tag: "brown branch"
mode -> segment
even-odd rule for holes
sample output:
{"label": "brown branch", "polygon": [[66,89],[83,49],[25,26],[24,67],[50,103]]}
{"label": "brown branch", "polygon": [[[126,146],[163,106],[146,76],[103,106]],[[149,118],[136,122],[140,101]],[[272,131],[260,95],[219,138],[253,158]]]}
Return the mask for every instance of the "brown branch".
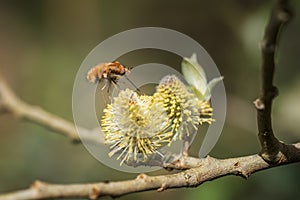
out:
{"label": "brown branch", "polygon": [[279,33],[283,25],[290,19],[291,13],[288,8],[288,0],[278,0],[272,11],[268,25],[267,25],[262,43],[262,74],[261,95],[254,103],[257,109],[257,120],[259,135],[260,142],[262,146],[261,155],[266,161],[271,162],[281,162],[281,160],[287,159],[288,154],[286,153],[291,151],[289,146],[286,146],[277,139],[274,134],[272,127],[271,117],[272,103],[273,99],[278,95],[278,89],[273,85],[273,81],[275,65],[275,61],[274,57],[276,52],[278,40]]}
{"label": "brown branch", "polygon": [[[238,175],[247,178],[252,174],[258,171],[277,166],[291,162],[286,159],[285,163],[271,165],[266,162],[258,155],[252,155],[243,157],[224,159],[223,160],[210,157],[202,159],[197,159],[199,166],[176,174],[156,176],[150,176],[143,174],[138,175],[136,179],[124,181],[77,184],[68,184],[64,185],[60,184],[51,184],[37,181],[28,189],[23,190],[6,194],[0,195],[0,200],[16,200],[35,199],[58,198],[85,198],[96,199],[102,196],[107,196],[116,197],[132,193],[151,190],[156,190],[160,192],[167,189],[185,187],[195,187],[201,185],[202,183],[228,175]],[[300,143],[292,145],[300,151]],[[298,157],[298,161],[300,161],[300,157]]]}
{"label": "brown branch", "polygon": [[[62,118],[52,114],[46,111],[39,107],[30,105],[25,102],[16,96],[13,92],[7,85],[4,80],[0,76],[0,112],[7,112],[13,114],[16,118],[23,119],[36,123],[52,130],[65,136],[69,138],[75,142],[80,142],[80,138],[78,134],[74,125],[70,122]],[[98,134],[93,131],[87,130],[78,126],[77,128],[82,130],[80,131],[81,135],[81,139],[82,139],[88,142],[99,143],[103,143],[103,138]]]}

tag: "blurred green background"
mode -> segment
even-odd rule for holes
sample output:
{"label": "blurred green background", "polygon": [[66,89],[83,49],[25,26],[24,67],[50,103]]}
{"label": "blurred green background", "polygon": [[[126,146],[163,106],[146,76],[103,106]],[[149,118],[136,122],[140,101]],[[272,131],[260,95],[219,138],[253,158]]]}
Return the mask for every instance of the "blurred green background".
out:
{"label": "blurred green background", "polygon": [[[29,103],[38,105],[51,112],[72,121],[72,87],[77,70],[85,57],[96,45],[110,36],[131,28],[147,26],[155,26],[173,29],[188,35],[200,43],[211,55],[225,79],[224,81],[228,98],[228,107],[226,124],[220,139],[210,155],[220,158],[239,156],[257,153],[260,149],[257,138],[256,115],[252,102],[258,95],[260,65],[261,61],[259,46],[273,1],[248,0],[206,1],[157,1],[125,1],[91,0],[87,1],[57,0],[49,0],[5,1],[1,0],[0,5],[0,73],[19,96]],[[36,179],[57,183],[88,182],[134,178],[136,174],[127,174],[108,168],[93,158],[82,145],[74,145],[66,138],[37,125],[24,121],[17,121],[11,114],[0,115],[0,193],[6,192],[27,187]],[[188,200],[199,199],[298,199],[299,195],[300,164],[294,164],[257,173],[253,175],[246,181],[238,177],[231,176],[208,182],[197,188],[188,188],[169,190],[159,193],[152,191],[129,195],[119,198],[123,200],[137,198],[150,199],[184,199]],[[300,137],[300,108],[299,104],[300,94],[300,68],[298,67],[300,42],[300,1],[292,0],[291,4],[295,14],[293,19],[282,32],[277,60],[278,66],[274,80],[280,89],[280,95],[274,103],[274,127],[279,138],[287,142],[296,142]],[[173,64],[172,56],[156,51],[148,51],[126,59],[131,64],[142,62],[161,62],[167,64]],[[201,141],[196,140],[193,144],[192,152],[195,156]],[[150,174],[161,174],[169,172],[162,170]]]}

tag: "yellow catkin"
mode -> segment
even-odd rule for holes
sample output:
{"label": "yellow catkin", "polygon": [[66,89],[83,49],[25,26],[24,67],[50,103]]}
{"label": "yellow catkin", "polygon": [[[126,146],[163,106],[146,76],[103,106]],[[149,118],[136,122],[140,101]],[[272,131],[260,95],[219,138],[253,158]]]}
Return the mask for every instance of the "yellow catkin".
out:
{"label": "yellow catkin", "polygon": [[128,89],[120,91],[119,95],[113,99],[113,103],[108,105],[104,112],[101,122],[102,131],[103,131],[106,144],[110,145],[110,151],[109,156],[117,155],[117,159],[121,161],[121,165],[125,162],[134,162],[139,161],[146,162],[152,154],[159,153],[159,149],[166,145],[170,145],[172,141],[179,140],[183,140],[187,137],[193,136],[197,131],[200,124],[213,122],[212,115],[212,109],[209,102],[198,100],[194,94],[188,90],[184,84],[174,75],[164,77],[156,89],[156,91],[152,96],[140,95],[133,91]]}

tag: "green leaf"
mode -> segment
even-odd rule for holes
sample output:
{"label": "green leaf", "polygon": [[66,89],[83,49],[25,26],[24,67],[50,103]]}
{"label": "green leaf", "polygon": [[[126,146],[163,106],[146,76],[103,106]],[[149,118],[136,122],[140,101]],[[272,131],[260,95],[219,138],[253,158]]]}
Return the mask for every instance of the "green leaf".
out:
{"label": "green leaf", "polygon": [[195,87],[202,95],[204,94],[206,90],[206,86],[207,82],[206,75],[203,69],[199,63],[197,62],[197,58],[195,53],[190,57],[192,58],[184,58],[182,62],[182,72],[186,80],[190,85]]}
{"label": "green leaf", "polygon": [[211,94],[212,90],[217,84],[218,83],[223,80],[224,77],[222,75],[221,77],[215,78],[212,79],[207,85],[206,91],[204,95],[205,99],[205,100],[209,100],[211,98]]}
{"label": "green leaf", "polygon": [[201,100],[205,100],[205,96],[198,90],[196,90],[198,89],[193,86],[192,86],[190,87],[192,91],[196,96],[197,98]]}
{"label": "green leaf", "polygon": [[187,82],[190,86],[190,88],[194,93],[200,100],[209,100],[211,97],[211,92],[213,88],[219,82],[223,80],[223,77],[213,78],[207,85],[207,80],[205,72],[201,65],[198,63],[197,58],[195,53],[194,52],[191,58],[184,58],[182,62],[182,72]]}

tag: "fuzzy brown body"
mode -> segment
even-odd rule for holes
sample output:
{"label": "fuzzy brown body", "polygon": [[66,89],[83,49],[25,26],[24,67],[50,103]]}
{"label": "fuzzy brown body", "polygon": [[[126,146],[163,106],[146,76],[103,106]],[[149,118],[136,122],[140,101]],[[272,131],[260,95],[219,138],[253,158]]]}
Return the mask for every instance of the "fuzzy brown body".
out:
{"label": "fuzzy brown body", "polygon": [[116,83],[117,79],[122,76],[129,72],[129,69],[128,69],[117,61],[113,61],[115,62],[103,63],[99,64],[94,67],[88,72],[87,79],[91,82],[95,83],[98,81],[100,82],[101,80],[106,79],[111,85],[111,81],[112,82]]}

